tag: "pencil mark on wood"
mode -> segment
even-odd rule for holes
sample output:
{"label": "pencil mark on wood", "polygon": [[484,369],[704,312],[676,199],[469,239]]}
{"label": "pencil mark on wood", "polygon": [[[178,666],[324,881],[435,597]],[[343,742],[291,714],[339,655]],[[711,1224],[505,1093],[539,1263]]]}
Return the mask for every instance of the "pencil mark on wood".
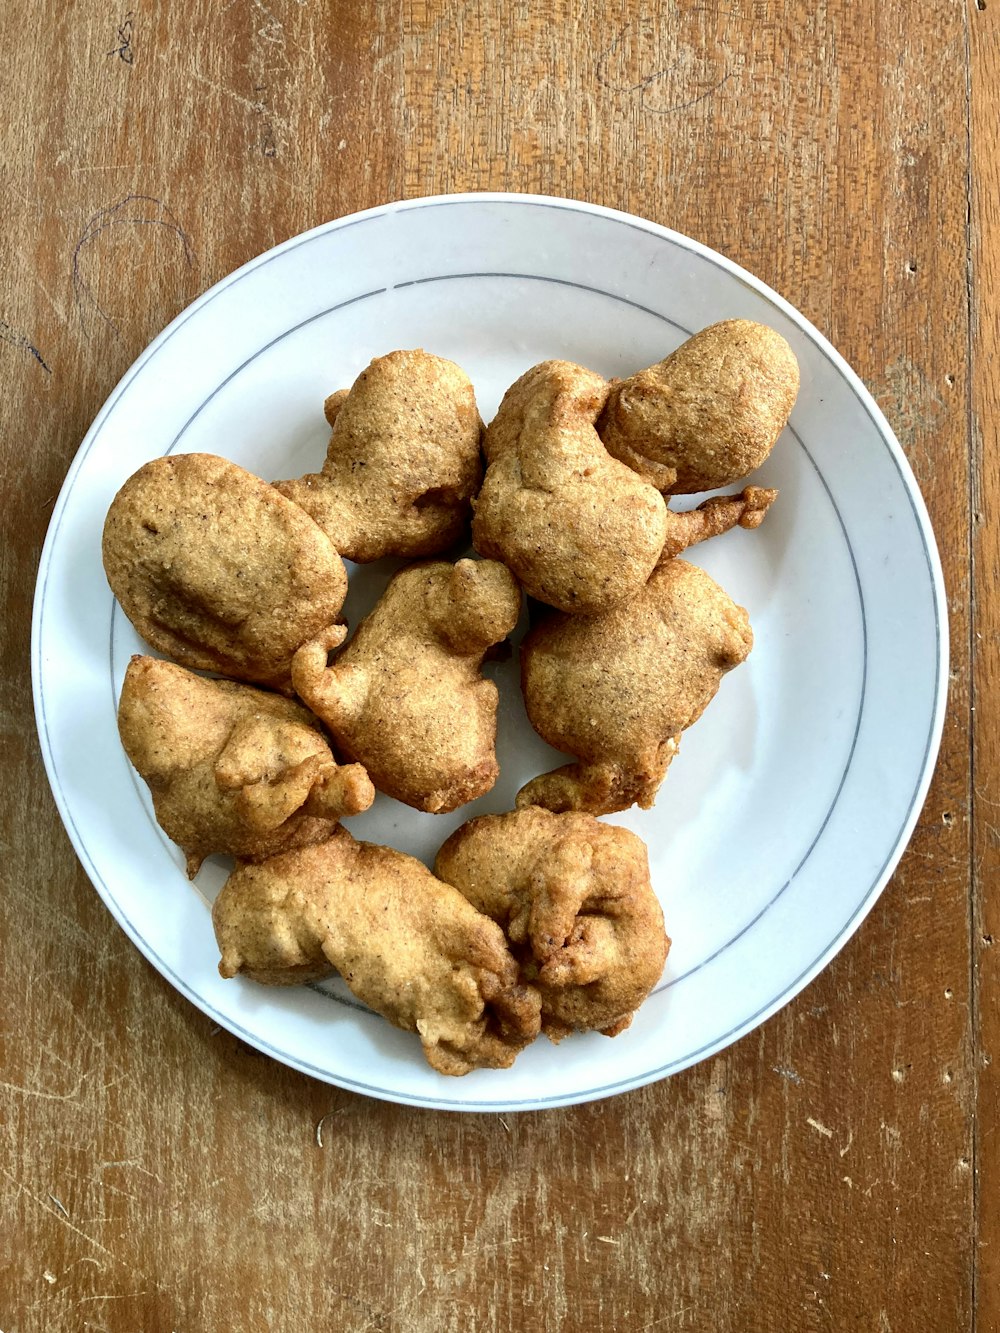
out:
{"label": "pencil mark on wood", "polygon": [[47,374],[52,374],[51,368],[46,362],[37,347],[26,336],[15,329],[5,321],[0,320],[0,340],[18,349],[28,352]]}
{"label": "pencil mark on wood", "polygon": [[105,324],[116,336],[122,336],[119,327],[101,305],[85,273],[85,259],[99,237],[121,236],[142,228],[162,228],[178,242],[183,260],[188,268],[194,268],[195,254],[189,238],[173,212],[161,201],[153,196],[129,194],[116,203],[95,213],[89,220],[73,251],[71,268],[73,295],[83,335],[89,339],[94,316]]}
{"label": "pencil mark on wood", "polygon": [[665,115],[689,108],[715,95],[735,76],[736,70],[731,68],[732,56],[723,34],[711,32],[713,25],[733,17],[730,11],[698,6],[677,15],[668,46],[662,21],[650,15],[626,23],[598,59],[597,77],[600,84],[612,92],[637,94],[641,110],[657,115]]}
{"label": "pencil mark on wood", "polygon": [[130,68],[134,62],[133,27],[134,11],[129,11],[119,25],[117,32],[118,44],[107,53],[110,57],[118,56]]}

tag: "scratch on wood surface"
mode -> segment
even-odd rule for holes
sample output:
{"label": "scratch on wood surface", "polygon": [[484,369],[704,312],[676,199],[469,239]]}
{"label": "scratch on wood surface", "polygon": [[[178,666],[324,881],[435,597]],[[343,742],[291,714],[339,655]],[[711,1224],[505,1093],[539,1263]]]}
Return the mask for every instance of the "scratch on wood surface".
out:
{"label": "scratch on wood surface", "polygon": [[0,1171],[19,1191],[24,1193],[48,1214],[57,1218],[68,1228],[83,1239],[108,1256],[115,1258],[109,1249],[85,1233],[71,1221],[63,1205],[59,1204],[64,1216],[54,1208],[49,1206],[46,1202],[4,1168],[0,1166]]}
{"label": "scratch on wood surface", "polygon": [[57,302],[37,272],[32,272],[31,275],[36,286],[43,294],[63,324],[67,323],[68,319],[66,308]]}
{"label": "scratch on wood surface", "polygon": [[647,1323],[643,1326],[642,1333],[649,1333],[650,1330],[661,1327],[667,1323],[673,1322],[683,1317],[689,1313],[693,1313],[697,1307],[693,1306],[686,1306],[672,1312],[657,1319]]}
{"label": "scratch on wood surface", "polygon": [[[191,78],[239,104],[256,115],[267,114],[271,122],[288,134],[292,130],[287,119],[278,115],[260,99],[252,99],[223,84],[216,82],[192,68],[188,72]],[[161,59],[166,59],[170,53],[166,51],[159,53]]]}
{"label": "scratch on wood surface", "polygon": [[815,1131],[824,1136],[832,1139],[833,1135],[833,1131],[819,1121],[812,1117],[807,1117],[806,1123],[814,1129]]}
{"label": "scratch on wood surface", "polygon": [[0,1082],[0,1089],[43,1100],[60,1101],[72,1101],[77,1100],[84,1080],[80,1079],[72,1091],[64,1094],[58,1094],[30,1088],[7,1082]]}
{"label": "scratch on wood surface", "polygon": [[797,1085],[802,1084],[802,1077],[793,1069],[780,1066],[773,1066],[772,1071],[781,1077]]}
{"label": "scratch on wood surface", "polygon": [[873,395],[885,408],[896,433],[905,448],[910,449],[921,436],[925,436],[933,430],[941,413],[945,408],[944,401],[928,377],[917,363],[907,356],[901,356],[886,368],[882,376],[872,384]]}
{"label": "scratch on wood surface", "polygon": [[389,46],[374,59],[371,66],[373,74],[378,76],[389,66],[402,59],[415,60],[423,47],[433,45],[443,30],[459,28],[462,20],[472,5],[472,0],[463,0],[461,4],[447,6],[442,14],[433,22],[422,29],[406,31],[399,43]]}
{"label": "scratch on wood surface", "polygon": [[321,1149],[324,1147],[322,1131],[323,1126],[326,1121],[344,1114],[346,1108],[341,1108],[325,1114],[317,1123],[315,1129],[315,1137],[317,1146]]}
{"label": "scratch on wood surface", "polygon": [[136,1159],[123,1159],[121,1160],[112,1160],[101,1163],[101,1170],[112,1168],[121,1167],[128,1167],[140,1171],[154,1179],[161,1185],[164,1183],[161,1177],[156,1173],[146,1168]]}

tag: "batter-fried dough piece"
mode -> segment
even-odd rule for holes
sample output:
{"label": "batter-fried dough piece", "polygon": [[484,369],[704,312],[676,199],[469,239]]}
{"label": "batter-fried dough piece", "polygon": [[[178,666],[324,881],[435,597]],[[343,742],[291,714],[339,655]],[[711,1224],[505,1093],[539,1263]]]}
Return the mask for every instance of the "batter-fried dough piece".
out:
{"label": "batter-fried dough piece", "polygon": [[220,972],[225,978],[241,973],[264,984],[285,985],[320,979],[336,969],[356,996],[400,1029],[418,1032],[427,1061],[442,1074],[461,1075],[476,1067],[509,1068],[519,1051],[536,1037],[540,1026],[538,993],[519,982],[517,966],[497,925],[474,909],[457,890],[435,878],[418,860],[386,847],[356,841],[341,827],[326,843],[274,857],[259,865],[239,864],[214,904],[213,921],[221,955]]}
{"label": "batter-fried dough piece", "polygon": [[467,531],[473,498],[481,477],[480,440],[482,428],[471,381],[455,363],[419,350],[393,352],[372,361],[349,391],[339,391],[326,399],[325,412],[332,431],[322,472],[274,485],[313,517],[343,556],[362,563],[388,556],[425,557],[448,549]]}
{"label": "batter-fried dough piece", "polygon": [[103,533],[103,558],[108,581],[129,620],[149,645],[185,665],[287,690],[291,658],[299,645],[336,620],[346,595],[347,580],[342,561],[329,540],[304,511],[254,475],[223,458],[205,453],[156,458],[136,471],[119,490],[108,512]]}
{"label": "batter-fried dough piece", "polygon": [[569,613],[594,615],[633,596],[647,580],[661,553],[667,524],[665,503],[656,489],[606,453],[594,425],[608,395],[608,383],[599,375],[566,361],[546,361],[527,371],[507,392],[483,442],[489,468],[474,506],[473,541],[479,553],[505,562],[531,596]]}
{"label": "batter-fried dough piece", "polygon": [[418,809],[434,813],[446,812],[485,793],[494,785],[499,771],[495,753],[498,690],[479,673],[486,650],[512,632],[520,610],[520,591],[510,571],[496,562],[464,559],[456,563],[426,562],[401,570],[331,666],[327,666],[328,652],[342,641],[347,630],[338,626],[298,651],[292,665],[294,689],[327,726],[342,754],[363,764],[378,789]]}
{"label": "batter-fried dough piece", "polygon": [[186,854],[188,875],[194,877],[206,855],[223,852],[253,861],[328,838],[339,817],[367,810],[374,798],[374,788],[360,764],[338,767],[316,719],[300,704],[246,685],[199,677],[173,664],[137,654],[127,668],[118,710],[119,729],[125,752],[150,789],[158,823]]}
{"label": "batter-fried dough piece", "polygon": [[710,497],[695,509],[684,511],[667,510],[667,533],[660,559],[660,563],[675,557],[691,546],[723,533],[737,526],[746,529],[755,529],[760,526],[770,506],[778,496],[778,490],[747,486],[739,494]]}
{"label": "batter-fried dough piece", "polygon": [[517,806],[541,805],[554,811],[583,810],[598,814],[623,810],[635,803],[649,808],[677,749],[681,732],[696,721],[717,692],[722,676],[746,658],[753,644],[748,617],[702,569],[675,558],[659,566],[641,593],[627,604],[593,619],[547,614],[526,637],[522,646],[522,685],[529,721],[550,745],[579,757],[579,761],[534,779],[518,793]]}
{"label": "batter-fried dough piece", "polygon": [[597,428],[607,450],[665,493],[692,493],[727,485],[748,475],[766,459],[787,421],[799,388],[799,367],[789,344],[772,328],[746,320],[727,320],[702,329],[662,361],[613,385]]}
{"label": "batter-fried dough piece", "polygon": [[541,993],[542,1030],[555,1041],[575,1030],[598,1030],[611,1037],[624,1030],[661,975],[670,942],[665,933],[662,912],[650,882],[646,847],[635,834],[579,813],[556,814],[530,806],[512,813],[481,817],[466,823],[445,842],[436,859],[435,874],[458,888],[472,905],[503,927],[525,981]]}

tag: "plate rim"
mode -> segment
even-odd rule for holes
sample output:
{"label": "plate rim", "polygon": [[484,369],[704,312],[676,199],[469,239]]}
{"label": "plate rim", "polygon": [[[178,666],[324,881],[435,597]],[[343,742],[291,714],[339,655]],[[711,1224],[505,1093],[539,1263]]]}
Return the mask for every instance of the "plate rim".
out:
{"label": "plate rim", "polygon": [[[947,707],[949,650],[947,597],[940,557],[927,506],[906,455],[882,411],[860,377],[818,328],[774,289],[726,255],[685,234],[641,216],[578,199],[530,193],[485,191],[422,196],[392,201],[329,220],[294,235],[255,256],[212,285],[179,312],[125,369],[91,422],[67,470],[46,533],[39,560],[32,606],[30,661],[35,721],[45,772],[57,811],[79,861],[109,912],[134,945],[186,999],[250,1045],[287,1066],[332,1085],[397,1104],[427,1109],[495,1113],[553,1108],[604,1099],[674,1075],[726,1049],[760,1026],[799,994],[847,944],[877,902],[902,857],[920,817],[936,767]],[[65,799],[42,717],[41,593],[75,480],[101,428],[128,387],[165,343],[217,296],[272,260],[320,236],[346,229],[370,218],[452,204],[494,204],[551,208],[592,215],[642,230],[707,259],[775,307],[822,352],[856,395],[887,447],[910,502],[927,557],[938,650],[927,750],[908,814],[883,869],[848,921],[815,961],[766,1006],[668,1072],[646,1071],[604,1087],[511,1102],[447,1099],[354,1084],[348,1078],[319,1069],[273,1046],[213,1007],[164,961],[108,898]]]}

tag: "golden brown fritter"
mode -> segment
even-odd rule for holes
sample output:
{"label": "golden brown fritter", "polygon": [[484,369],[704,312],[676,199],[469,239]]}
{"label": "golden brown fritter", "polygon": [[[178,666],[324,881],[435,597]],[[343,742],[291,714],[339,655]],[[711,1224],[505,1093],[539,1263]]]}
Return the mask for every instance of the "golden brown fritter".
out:
{"label": "golden brown fritter", "polygon": [[208,854],[225,853],[253,861],[328,838],[339,817],[368,809],[374,798],[373,786],[360,764],[338,767],[316,718],[298,703],[245,685],[202,678],[170,662],[134,655],[126,672],[118,710],[119,729],[125,752],[150,789],[158,823],[186,854],[188,874],[193,877]]}
{"label": "golden brown fritter", "polygon": [[456,831],[441,848],[434,867],[438,877],[456,886],[475,908],[502,926],[526,982],[541,993],[542,1030],[555,1041],[575,1030],[597,1030],[613,1037],[629,1026],[636,1011],[661,976],[669,945],[660,905],[651,886],[645,845],[635,834],[579,813],[561,813],[530,807],[512,813],[475,818]]}
{"label": "golden brown fritter", "polygon": [[667,510],[667,532],[659,563],[675,557],[691,546],[730,530],[737,526],[748,530],[758,528],[778,495],[778,490],[747,486],[739,494],[710,497],[695,509],[684,511]]}
{"label": "golden brown fritter", "polygon": [[337,619],[347,591],[346,573],[337,551],[308,515],[260,479],[223,458],[207,454],[186,454],[152,460],[132,475],[115,496],[106,519],[103,536],[103,558],[108,581],[129,620],[149,645],[184,665],[287,690],[292,655],[300,644]]}
{"label": "golden brown fritter", "polygon": [[276,483],[276,488],[309,512],[343,556],[362,563],[390,556],[415,557],[441,553],[467,533],[472,499],[481,478],[480,442],[482,427],[471,382],[455,363],[419,350],[396,351],[372,361],[350,389],[329,396],[324,409],[332,431],[322,472]]}
{"label": "golden brown fritter", "polygon": [[665,503],[656,489],[606,452],[593,425],[605,403],[609,386],[599,375],[568,362],[550,360],[532,368],[508,390],[483,442],[489,468],[474,507],[473,541],[480,554],[505,562],[532,597],[569,613],[593,615],[633,596],[647,580],[661,553],[667,524]]}
{"label": "golden brown fritter", "polygon": [[729,320],[711,326],[694,335],[664,360],[613,385],[597,429],[609,453],[621,460],[664,493],[692,493],[727,485],[746,476],[765,460],[787,421],[799,388],[799,367],[789,344],[774,330],[749,320]]}
{"label": "golden brown fritter", "polygon": [[500,563],[464,559],[454,564],[424,561],[396,573],[378,603],[330,667],[327,653],[344,638],[342,626],[304,646],[295,656],[292,669],[294,689],[327,726],[342,754],[363,764],[378,789],[418,809],[434,813],[446,812],[487,792],[499,775],[495,752],[498,690],[479,674],[485,651],[512,632],[520,611],[520,591],[513,576]]}
{"label": "golden brown fritter", "polygon": [[675,558],[659,566],[641,593],[627,604],[599,617],[583,618],[549,613],[532,629],[522,644],[522,685],[529,721],[548,743],[580,760],[530,781],[518,794],[517,806],[541,805],[555,811],[582,810],[597,814],[623,810],[635,803],[649,809],[678,746],[681,732],[696,721],[717,692],[722,676],[746,658],[753,644],[748,616],[702,569]]}
{"label": "golden brown fritter", "polygon": [[221,955],[220,972],[225,978],[241,973],[261,983],[283,985],[319,979],[336,970],[359,999],[398,1027],[418,1033],[428,1062],[442,1074],[461,1075],[476,1067],[509,1068],[518,1052],[539,1034],[539,994],[519,982],[517,966],[497,925],[474,909],[458,891],[435,878],[420,861],[389,848],[356,841],[342,827],[324,844],[280,855],[259,865],[239,864],[214,903],[213,921]]}

